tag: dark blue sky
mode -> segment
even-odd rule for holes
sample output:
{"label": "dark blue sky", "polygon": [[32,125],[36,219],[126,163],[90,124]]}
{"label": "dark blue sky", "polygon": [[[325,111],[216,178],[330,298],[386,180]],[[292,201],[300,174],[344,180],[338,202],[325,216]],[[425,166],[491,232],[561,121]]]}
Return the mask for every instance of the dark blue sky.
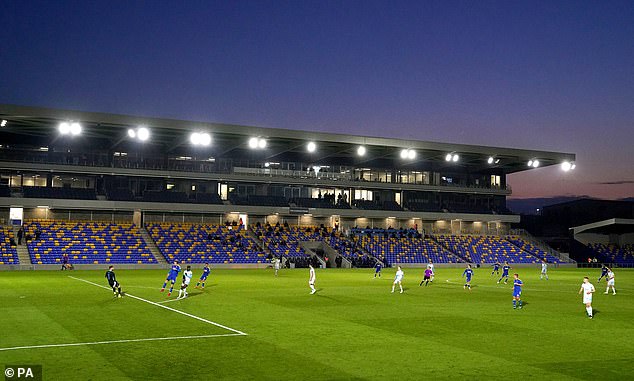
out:
{"label": "dark blue sky", "polygon": [[22,1],[7,0],[0,14],[0,102],[275,127],[575,152],[578,156],[576,172],[563,175],[558,168],[546,168],[510,176],[515,198],[561,195],[586,195],[610,198],[634,196],[634,1],[551,2],[485,1],[392,2],[358,1],[226,1],[149,2]]}

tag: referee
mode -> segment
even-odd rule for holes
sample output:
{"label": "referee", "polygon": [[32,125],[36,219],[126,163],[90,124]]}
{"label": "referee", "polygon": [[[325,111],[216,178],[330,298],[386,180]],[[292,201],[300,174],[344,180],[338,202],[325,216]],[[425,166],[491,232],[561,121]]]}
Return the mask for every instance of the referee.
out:
{"label": "referee", "polygon": [[121,286],[117,280],[116,281],[116,276],[113,270],[114,270],[114,266],[110,265],[112,266],[109,266],[108,270],[105,274],[106,279],[107,279],[109,284],[113,291],[115,297],[121,298],[122,296]]}

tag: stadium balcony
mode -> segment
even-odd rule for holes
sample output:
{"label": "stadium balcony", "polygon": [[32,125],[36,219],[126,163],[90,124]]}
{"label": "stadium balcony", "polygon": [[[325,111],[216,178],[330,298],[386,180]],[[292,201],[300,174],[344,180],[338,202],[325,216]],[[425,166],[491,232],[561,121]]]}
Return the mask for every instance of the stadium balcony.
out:
{"label": "stadium balcony", "polygon": [[376,210],[399,211],[403,211],[400,205],[394,201],[384,201],[382,202],[378,201],[358,200],[358,199],[353,201],[353,205],[359,209],[370,210]]}
{"label": "stadium balcony", "polygon": [[146,191],[143,193],[143,197],[142,201],[147,202],[172,203],[191,203],[186,193],[182,192],[164,191]]}
{"label": "stadium balcony", "polygon": [[433,237],[442,245],[471,263],[494,263],[498,262],[521,263],[536,263],[541,262],[539,258],[524,251],[510,242],[500,237],[490,236],[478,236],[440,235]]}
{"label": "stadium balcony", "polygon": [[606,245],[601,243],[589,243],[587,246],[595,253],[599,261],[605,263],[613,263],[621,265],[629,265],[634,264],[634,245],[628,244],[621,247],[611,244]]}
{"label": "stadium balcony", "polygon": [[135,198],[131,190],[127,189],[111,189],[107,190],[106,195],[107,199],[113,201],[135,201]]}
{"label": "stadium balcony", "polygon": [[30,237],[27,244],[32,264],[61,264],[63,255],[68,255],[71,264],[153,264],[157,263],[142,237],[136,225],[128,223],[94,222],[73,222],[46,220],[33,220],[26,221],[25,236]]}
{"label": "stadium balcony", "polygon": [[195,199],[195,203],[200,204],[211,204],[222,205],[223,203],[222,199],[220,197],[217,193],[196,193]]}
{"label": "stadium balcony", "polygon": [[13,233],[9,228],[2,226],[0,229],[0,265],[12,265],[19,264],[19,261]]}
{"label": "stadium balcony", "polygon": [[539,259],[545,259],[549,263],[562,263],[562,261],[558,258],[537,247],[529,242],[517,236],[511,236],[506,239],[521,249],[531,254]]}
{"label": "stadium balcony", "polygon": [[404,205],[408,210],[416,212],[443,212],[443,209],[438,205],[434,203],[429,203],[424,201],[414,200],[410,200]]}
{"label": "stadium balcony", "polygon": [[175,260],[188,263],[244,264],[250,264],[265,263],[266,259],[263,251],[254,240],[246,236],[245,230],[241,227],[189,224],[153,223],[147,223],[146,228],[159,249],[168,262]]}
{"label": "stadium balcony", "polygon": [[97,199],[95,190],[93,189],[58,187],[23,187],[22,190],[24,197],[29,198],[43,198],[66,199],[93,200]]}
{"label": "stadium balcony", "polygon": [[253,195],[249,195],[246,197],[231,196],[230,199],[231,203],[235,205],[247,205],[260,206],[283,207],[288,207],[289,205],[288,201],[282,196],[269,196]]}
{"label": "stadium balcony", "polygon": [[293,203],[299,207],[314,208],[331,209],[351,209],[350,205],[346,202],[340,199],[341,200],[336,201],[332,199],[324,197],[325,198],[292,198],[289,203]]}
{"label": "stadium balcony", "polygon": [[485,206],[473,206],[457,205],[449,204],[446,208],[449,212],[453,213],[476,214],[493,214],[493,210]]}

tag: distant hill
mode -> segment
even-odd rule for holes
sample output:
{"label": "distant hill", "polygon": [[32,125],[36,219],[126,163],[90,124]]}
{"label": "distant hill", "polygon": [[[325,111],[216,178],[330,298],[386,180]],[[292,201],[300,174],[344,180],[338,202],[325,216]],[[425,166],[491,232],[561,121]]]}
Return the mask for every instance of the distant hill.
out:
{"label": "distant hill", "polygon": [[[556,196],[558,197],[544,198],[511,199],[507,199],[507,208],[513,212],[519,214],[531,215],[537,214],[537,208],[541,209],[547,206],[553,205],[561,203],[583,199],[594,199],[593,197],[587,196]],[[634,197],[630,197],[617,200],[619,201],[634,202]]]}
{"label": "distant hill", "polygon": [[546,206],[572,201],[580,199],[591,198],[587,196],[556,196],[558,197],[544,198],[511,199],[507,199],[507,208],[518,214],[537,214],[537,208],[541,209]]}

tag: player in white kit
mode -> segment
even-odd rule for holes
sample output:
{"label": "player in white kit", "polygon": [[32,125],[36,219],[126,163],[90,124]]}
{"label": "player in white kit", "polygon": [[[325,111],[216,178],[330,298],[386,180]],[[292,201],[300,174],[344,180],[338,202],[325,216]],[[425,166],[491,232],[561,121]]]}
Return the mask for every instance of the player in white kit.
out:
{"label": "player in white kit", "polygon": [[544,276],[546,280],[549,280],[548,276],[547,271],[548,264],[547,264],[546,260],[542,260],[541,267],[540,281]]}
{"label": "player in white kit", "polygon": [[191,266],[187,266],[187,268],[183,273],[183,279],[181,287],[179,291],[179,294],[177,298],[184,298],[188,296],[188,294],[186,290],[193,276],[193,272],[191,270]]}
{"label": "player in white kit", "polygon": [[398,284],[400,288],[400,293],[403,293],[402,281],[404,274],[400,266],[398,266],[394,281],[393,283],[391,292],[393,293],[395,289],[396,284]]}
{"label": "player in white kit", "polygon": [[273,260],[273,264],[275,271],[275,277],[279,276],[278,275],[278,272],[280,268],[280,262],[281,262],[279,258],[274,258]]}
{"label": "player in white kit", "polygon": [[314,286],[316,277],[315,270],[311,263],[309,266],[309,286],[311,289],[310,295],[311,293],[311,295],[317,292]]}
{"label": "player in white kit", "polygon": [[591,319],[593,318],[592,301],[592,297],[595,290],[594,286],[589,282],[589,277],[584,277],[583,282],[579,291],[579,295],[583,293],[583,303],[585,304],[588,317]]}
{"label": "player in white kit", "polygon": [[607,286],[606,290],[604,294],[608,294],[610,289],[611,287],[614,295],[616,295],[616,291],[614,285],[614,280],[615,276],[614,273],[611,268],[608,268],[608,272],[606,276],[607,280]]}

